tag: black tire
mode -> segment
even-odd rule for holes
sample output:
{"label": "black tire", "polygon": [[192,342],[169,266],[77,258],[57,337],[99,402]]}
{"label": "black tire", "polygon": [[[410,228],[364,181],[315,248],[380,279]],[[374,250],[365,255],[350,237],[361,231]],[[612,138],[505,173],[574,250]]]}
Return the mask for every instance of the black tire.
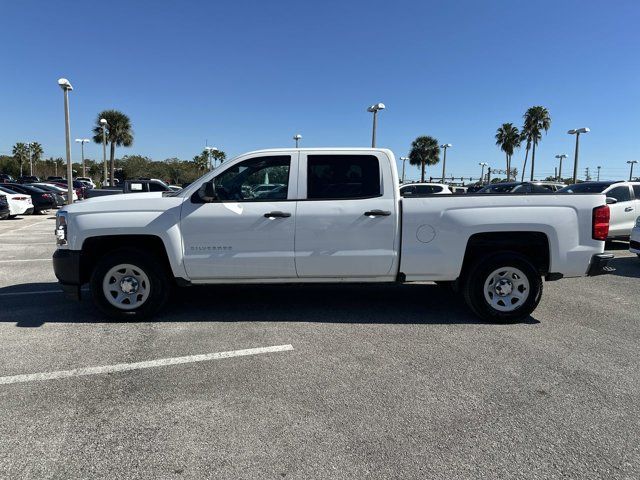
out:
{"label": "black tire", "polygon": [[[541,275],[526,257],[514,252],[501,252],[484,257],[475,262],[469,270],[464,282],[463,293],[466,303],[475,314],[481,318],[488,321],[506,323],[520,321],[528,317],[536,308],[541,298],[543,288]],[[524,295],[524,291],[528,292],[523,300],[510,298],[514,303],[509,302],[510,296],[502,297],[496,296],[498,302],[503,302],[495,308],[485,297],[485,285],[492,273],[503,268],[510,268],[519,270],[526,278],[528,289],[523,286],[520,295]],[[498,308],[514,308],[509,311],[503,311]],[[490,293],[487,295],[496,295],[496,293]],[[506,300],[509,305],[504,304]]]}
{"label": "black tire", "polygon": [[[108,253],[99,260],[92,273],[90,281],[91,295],[94,303],[101,312],[117,320],[137,320],[151,317],[163,308],[170,293],[170,285],[168,273],[159,260],[146,252],[136,249],[120,249]],[[149,285],[145,285],[149,290],[148,296],[141,305],[133,309],[125,310],[116,307],[107,299],[103,290],[103,280],[112,268],[122,264],[131,264],[144,273],[148,279]]]}

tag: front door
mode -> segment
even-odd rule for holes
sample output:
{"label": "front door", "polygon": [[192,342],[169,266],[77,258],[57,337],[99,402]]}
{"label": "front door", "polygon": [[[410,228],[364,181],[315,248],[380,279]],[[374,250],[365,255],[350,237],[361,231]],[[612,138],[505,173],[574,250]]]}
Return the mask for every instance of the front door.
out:
{"label": "front door", "polygon": [[183,204],[181,224],[185,267],[191,280],[242,279],[296,278],[294,248],[297,164],[297,152],[282,154],[264,154],[236,161],[228,166],[219,167],[221,171],[214,179],[216,199],[209,203],[201,203],[197,193]]}

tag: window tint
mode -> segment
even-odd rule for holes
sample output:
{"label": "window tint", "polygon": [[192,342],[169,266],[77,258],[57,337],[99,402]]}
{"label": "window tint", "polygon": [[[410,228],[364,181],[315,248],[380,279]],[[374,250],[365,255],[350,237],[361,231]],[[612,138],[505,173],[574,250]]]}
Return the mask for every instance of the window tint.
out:
{"label": "window tint", "polygon": [[415,187],[413,186],[408,186],[400,189],[400,192],[402,196],[411,196],[415,195]]}
{"label": "window tint", "polygon": [[635,196],[636,200],[640,200],[640,185],[633,185],[633,189]]}
{"label": "window tint", "polygon": [[619,202],[623,202],[630,201],[631,199],[630,191],[628,186],[619,186],[621,187],[616,187],[606,193],[606,196],[615,198]]}
{"label": "window tint", "polygon": [[227,169],[214,179],[217,199],[224,201],[270,201],[287,199],[291,156],[268,156],[246,160]]}
{"label": "window tint", "polygon": [[161,185],[157,183],[149,183],[148,185],[149,191],[154,192],[161,191],[165,191],[166,189]]}
{"label": "window tint", "polygon": [[307,199],[343,199],[380,196],[380,174],[378,160],[376,156],[354,155],[309,155],[307,159]]}
{"label": "window tint", "polygon": [[532,188],[531,184],[522,184],[514,187],[511,192],[514,193],[532,193]]}
{"label": "window tint", "polygon": [[555,191],[554,187],[550,185],[538,184],[533,184],[533,192],[536,193],[551,193]]}

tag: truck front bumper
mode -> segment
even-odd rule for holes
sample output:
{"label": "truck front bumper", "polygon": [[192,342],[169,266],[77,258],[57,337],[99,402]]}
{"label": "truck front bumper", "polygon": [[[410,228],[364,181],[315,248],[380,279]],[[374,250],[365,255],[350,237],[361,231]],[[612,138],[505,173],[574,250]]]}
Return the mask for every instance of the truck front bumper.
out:
{"label": "truck front bumper", "polygon": [[587,276],[594,276],[611,273],[615,271],[615,268],[608,266],[609,261],[614,258],[614,255],[609,253],[604,253],[598,254],[592,256],[591,262],[589,268],[587,272]]}
{"label": "truck front bumper", "polygon": [[80,259],[81,251],[58,249],[54,252],[53,259],[53,264],[54,272],[66,296],[75,300],[80,300],[81,275],[80,268]]}

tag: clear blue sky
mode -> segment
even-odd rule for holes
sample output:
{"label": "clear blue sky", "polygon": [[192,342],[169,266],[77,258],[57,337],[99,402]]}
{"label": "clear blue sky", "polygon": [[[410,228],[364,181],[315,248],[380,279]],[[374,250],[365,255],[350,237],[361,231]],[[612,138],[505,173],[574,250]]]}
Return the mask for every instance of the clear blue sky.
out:
{"label": "clear blue sky", "polygon": [[[428,134],[453,145],[448,155],[448,174],[478,176],[480,160],[504,168],[504,155],[494,146],[493,133],[502,122],[520,123],[527,106],[544,105],[550,110],[553,122],[537,153],[537,174],[553,174],[556,153],[574,154],[573,138],[565,133],[570,128],[588,126],[593,131],[581,139],[581,167],[602,165],[604,177],[623,177],[627,171],[626,160],[640,159],[640,3],[636,0],[609,2],[588,0],[550,1],[327,1],[129,1],[85,2],[80,1],[2,1],[0,35],[0,153],[9,153],[14,142],[37,140],[43,144],[46,156],[64,156],[63,97],[56,80],[67,76],[75,88],[71,95],[72,138],[87,136],[99,110],[117,108],[132,117],[135,133],[134,146],[117,150],[117,155],[144,154],[159,159],[176,156],[188,160],[203,149],[206,140],[233,156],[248,150],[291,145],[294,132],[303,134],[302,146],[368,146],[372,121],[365,106],[380,101],[388,106],[379,116],[378,145],[391,148],[400,158],[417,135]],[[100,158],[99,146],[89,145],[87,157]],[[514,165],[521,169],[523,150],[514,155]],[[79,158],[79,146],[74,143],[73,158]]]}

